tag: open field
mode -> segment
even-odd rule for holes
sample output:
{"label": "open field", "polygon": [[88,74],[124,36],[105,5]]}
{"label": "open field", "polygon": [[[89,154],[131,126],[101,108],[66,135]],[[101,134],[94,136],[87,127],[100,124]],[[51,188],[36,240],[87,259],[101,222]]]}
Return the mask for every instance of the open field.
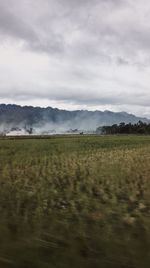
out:
{"label": "open field", "polygon": [[99,268],[150,268],[150,136],[86,136],[54,136],[43,138],[20,138],[0,138],[0,268]]}

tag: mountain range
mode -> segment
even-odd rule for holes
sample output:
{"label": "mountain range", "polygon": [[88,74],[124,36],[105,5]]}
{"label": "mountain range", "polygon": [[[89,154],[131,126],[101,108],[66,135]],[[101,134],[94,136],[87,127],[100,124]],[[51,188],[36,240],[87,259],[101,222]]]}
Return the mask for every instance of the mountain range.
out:
{"label": "mountain range", "polygon": [[89,132],[91,131],[95,131],[97,127],[107,125],[118,124],[122,122],[129,123],[129,122],[134,123],[138,122],[140,120],[144,122],[150,122],[147,118],[136,117],[135,115],[124,112],[119,112],[103,111],[96,111],[80,110],[70,111],[49,107],[45,108],[28,106],[21,106],[13,104],[0,104],[0,133],[6,133],[4,134],[15,133],[20,133],[27,134],[25,133],[43,134],[72,132],[85,131]]}

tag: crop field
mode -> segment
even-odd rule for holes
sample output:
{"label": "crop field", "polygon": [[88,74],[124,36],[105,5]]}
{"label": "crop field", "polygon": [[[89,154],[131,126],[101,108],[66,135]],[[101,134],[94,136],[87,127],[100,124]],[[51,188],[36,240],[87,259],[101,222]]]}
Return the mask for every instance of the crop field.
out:
{"label": "crop field", "polygon": [[0,138],[0,268],[150,268],[150,136],[122,135],[111,136],[77,135],[73,136],[34,137],[30,138],[20,137],[8,137]]}

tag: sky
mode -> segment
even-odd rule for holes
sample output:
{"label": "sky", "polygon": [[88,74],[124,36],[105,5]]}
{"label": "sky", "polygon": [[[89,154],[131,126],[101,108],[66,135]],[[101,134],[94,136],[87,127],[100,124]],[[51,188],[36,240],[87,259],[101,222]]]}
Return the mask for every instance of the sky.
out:
{"label": "sky", "polygon": [[72,110],[79,109],[98,110],[125,111],[140,116],[150,118],[150,0],[114,0],[0,0],[0,103],[14,103],[22,105],[31,105],[44,107],[49,106]]}

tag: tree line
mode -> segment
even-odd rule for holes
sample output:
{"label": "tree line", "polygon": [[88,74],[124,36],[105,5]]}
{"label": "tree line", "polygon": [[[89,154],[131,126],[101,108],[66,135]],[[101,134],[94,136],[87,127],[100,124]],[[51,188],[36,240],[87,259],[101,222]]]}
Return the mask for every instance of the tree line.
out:
{"label": "tree line", "polygon": [[130,123],[126,124],[123,122],[118,125],[116,124],[111,125],[113,126],[105,126],[97,128],[96,132],[98,133],[107,134],[150,134],[150,123],[145,123],[141,121],[138,121],[140,122],[134,124]]}

